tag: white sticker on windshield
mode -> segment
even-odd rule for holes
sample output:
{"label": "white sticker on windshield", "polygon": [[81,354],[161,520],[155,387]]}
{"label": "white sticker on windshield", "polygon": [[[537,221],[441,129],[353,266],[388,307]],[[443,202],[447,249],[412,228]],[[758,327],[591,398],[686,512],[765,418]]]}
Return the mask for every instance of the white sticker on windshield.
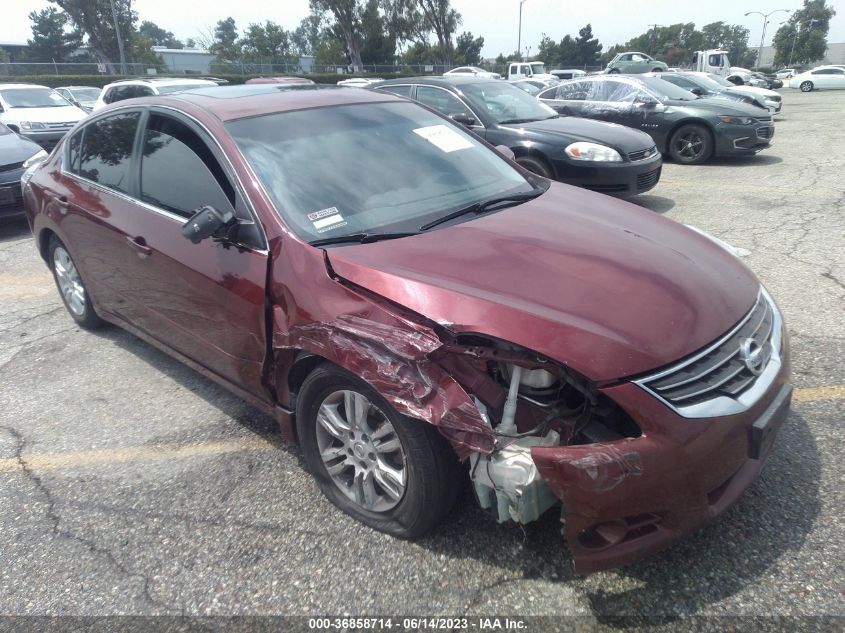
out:
{"label": "white sticker on windshield", "polygon": [[336,207],[331,207],[326,209],[310,213],[307,217],[312,223],[317,232],[320,233],[345,226],[347,222],[343,220],[342,216]]}
{"label": "white sticker on windshield", "polygon": [[412,131],[430,142],[444,152],[451,152],[464,149],[472,148],[473,144],[467,139],[445,124],[422,127]]}

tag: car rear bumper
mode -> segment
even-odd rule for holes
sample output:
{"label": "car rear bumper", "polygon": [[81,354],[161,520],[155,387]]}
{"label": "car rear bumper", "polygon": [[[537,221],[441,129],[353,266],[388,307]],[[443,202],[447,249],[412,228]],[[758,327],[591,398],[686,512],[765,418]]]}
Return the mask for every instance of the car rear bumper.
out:
{"label": "car rear bumper", "polygon": [[650,190],[658,183],[662,169],[662,156],[657,152],[654,156],[638,161],[617,163],[556,160],[553,165],[556,179],[565,183],[583,187],[598,192],[623,197],[633,196]]}
{"label": "car rear bumper", "polygon": [[789,377],[789,360],[785,350],[780,371],[765,393],[752,407],[740,414],[707,419],[683,418],[632,382],[605,389],[605,393],[631,414],[644,430],[640,437],[604,443],[532,449],[532,457],[540,473],[563,504],[564,534],[570,547],[577,572],[590,572],[628,564],[660,550],[723,513],[735,503],[759,475],[777,432],[787,416],[792,393]]}

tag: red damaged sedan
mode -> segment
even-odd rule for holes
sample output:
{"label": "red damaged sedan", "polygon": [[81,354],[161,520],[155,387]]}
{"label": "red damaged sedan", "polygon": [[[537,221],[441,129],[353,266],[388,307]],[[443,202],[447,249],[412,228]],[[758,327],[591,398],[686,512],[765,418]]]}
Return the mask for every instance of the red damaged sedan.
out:
{"label": "red damaged sedan", "polygon": [[529,523],[547,511],[559,511],[577,570],[588,571],[624,564],[657,550],[718,515],[735,502],[757,476],[790,405],[789,360],[784,324],[777,306],[758,280],[722,242],[623,201],[542,179],[430,109],[389,94],[336,88],[259,85],[216,88],[120,102],[81,122],[43,163],[23,176],[25,204],[36,242],[72,318],[84,328],[113,322],[170,353],[277,418],[285,437],[300,443],[307,463],[323,492],[337,507],[373,528],[403,537],[418,537],[442,520],[467,476],[479,502],[496,520]]}

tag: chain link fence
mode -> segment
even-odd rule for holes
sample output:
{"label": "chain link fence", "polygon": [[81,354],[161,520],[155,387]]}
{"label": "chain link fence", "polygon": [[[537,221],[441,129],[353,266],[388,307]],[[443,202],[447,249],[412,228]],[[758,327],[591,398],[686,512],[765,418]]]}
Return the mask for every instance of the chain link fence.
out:
{"label": "chain link fence", "polygon": [[[0,76],[5,77],[28,76],[92,75],[108,75],[111,69],[113,74],[120,74],[120,63],[109,65],[94,63],[56,63],[0,62]],[[126,63],[126,75],[141,75],[148,74],[149,69],[154,68],[156,72],[162,72],[166,69],[161,66],[153,66],[137,63]]]}

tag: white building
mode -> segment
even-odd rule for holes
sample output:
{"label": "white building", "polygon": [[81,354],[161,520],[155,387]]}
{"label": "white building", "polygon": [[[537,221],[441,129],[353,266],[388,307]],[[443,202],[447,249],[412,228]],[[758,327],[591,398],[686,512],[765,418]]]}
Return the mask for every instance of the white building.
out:
{"label": "white building", "polygon": [[[822,60],[813,63],[812,66],[827,64],[845,64],[845,43],[831,43],[828,46],[825,56]],[[769,67],[773,66],[775,50],[773,46],[764,46],[762,50],[760,67]]]}
{"label": "white building", "polygon": [[151,48],[156,54],[160,56],[168,71],[175,73],[206,75],[210,74],[210,65],[216,59],[214,55],[206,50],[200,49],[174,49],[157,46]]}

